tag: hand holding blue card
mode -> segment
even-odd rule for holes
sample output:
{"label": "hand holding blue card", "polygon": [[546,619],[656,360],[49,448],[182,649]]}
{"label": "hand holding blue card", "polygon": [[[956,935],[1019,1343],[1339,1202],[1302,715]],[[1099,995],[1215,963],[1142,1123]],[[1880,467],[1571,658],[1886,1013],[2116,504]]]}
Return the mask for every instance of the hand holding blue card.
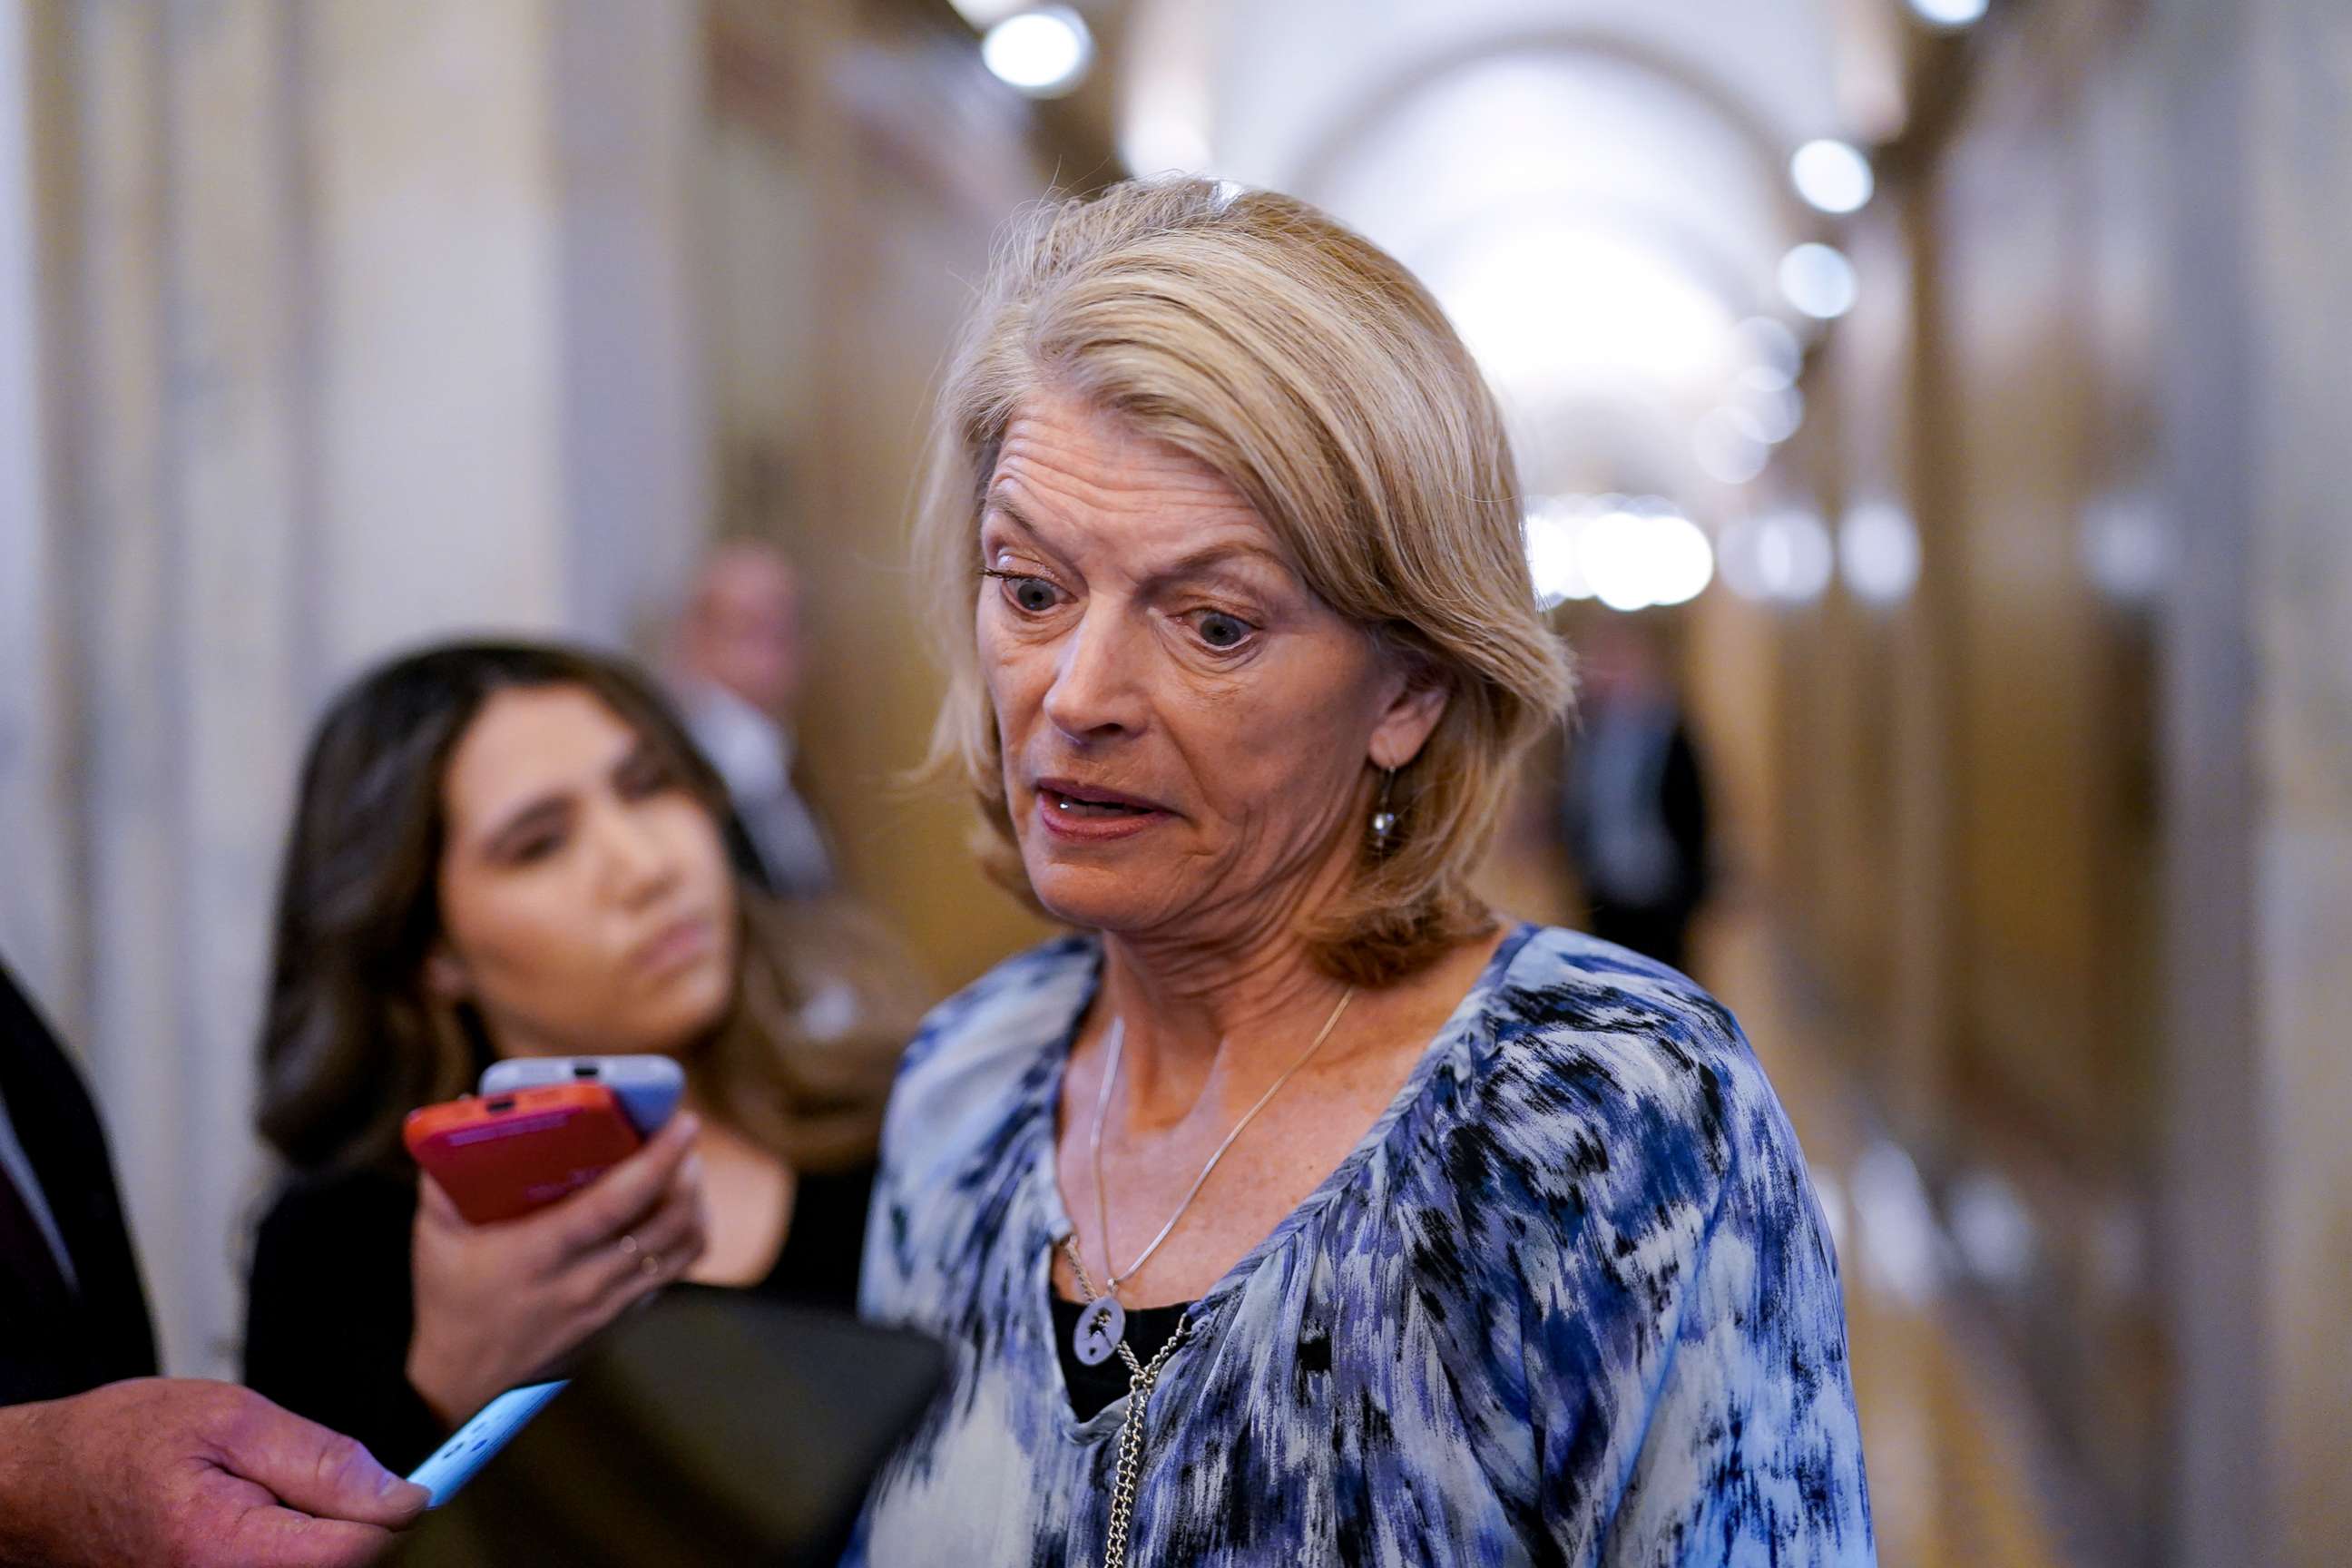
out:
{"label": "hand holding blue card", "polygon": [[562,1380],[514,1388],[497,1397],[472,1416],[407,1479],[431,1492],[430,1507],[439,1508],[501,1449],[513,1436],[567,1385]]}

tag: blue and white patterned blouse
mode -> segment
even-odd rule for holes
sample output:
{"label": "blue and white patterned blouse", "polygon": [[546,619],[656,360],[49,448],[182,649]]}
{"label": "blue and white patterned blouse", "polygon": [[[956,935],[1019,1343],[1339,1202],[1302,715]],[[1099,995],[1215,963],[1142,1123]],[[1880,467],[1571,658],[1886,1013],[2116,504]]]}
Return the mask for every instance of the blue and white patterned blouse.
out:
{"label": "blue and white patterned blouse", "polygon": [[[1731,1016],[1684,977],[1622,950],[1566,931],[1523,926],[1509,936],[1376,1124],[1330,1176],[1201,1300],[1149,1405],[1133,1564],[1855,1565],[1875,1560],[1835,1262],[1790,1127]],[[1055,1122],[1064,1063],[1100,974],[1099,943],[1070,937],[1010,960],[935,1011],[909,1050],[888,1113],[861,1292],[866,1315],[941,1335],[956,1352],[950,1393],[876,1483],[848,1561],[887,1568],[1099,1563],[1125,1398],[1082,1423],[1072,1415],[1049,1320],[1049,1252],[1070,1226],[1055,1183]]]}

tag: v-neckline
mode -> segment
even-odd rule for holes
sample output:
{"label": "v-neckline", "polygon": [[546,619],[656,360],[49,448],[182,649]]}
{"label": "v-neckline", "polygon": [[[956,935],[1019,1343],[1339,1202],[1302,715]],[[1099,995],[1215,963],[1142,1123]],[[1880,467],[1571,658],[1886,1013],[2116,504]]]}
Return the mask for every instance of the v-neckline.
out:
{"label": "v-neckline", "polygon": [[[1191,1305],[1186,1341],[1171,1354],[1170,1367],[1182,1362],[1208,1320],[1247,1284],[1259,1268],[1347,1187],[1425,1092],[1439,1063],[1454,1053],[1527,942],[1541,928],[1525,921],[1507,931],[1443,1025],[1434,1033],[1391,1100],[1355,1145],[1314,1188]],[[1068,1061],[1102,983],[1104,954],[1099,937],[1087,938],[1090,961],[1068,1022],[1046,1048],[1049,1060],[1029,1115],[1034,1198],[1042,1210],[1043,1241],[1037,1246],[1026,1310],[1045,1316],[1039,1341],[1055,1396],[1055,1418],[1066,1436],[1085,1440],[1108,1434],[1123,1416],[1129,1396],[1121,1396],[1083,1422],[1076,1418],[1061,1366],[1051,1308],[1053,1259],[1061,1239],[1074,1231],[1059,1186],[1057,1121]]]}

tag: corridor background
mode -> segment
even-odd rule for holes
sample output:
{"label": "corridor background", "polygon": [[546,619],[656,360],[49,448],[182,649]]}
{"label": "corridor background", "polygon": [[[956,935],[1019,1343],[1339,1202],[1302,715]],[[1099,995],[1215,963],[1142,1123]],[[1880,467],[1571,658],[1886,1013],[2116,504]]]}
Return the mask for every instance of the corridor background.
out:
{"label": "corridor background", "polygon": [[[1603,616],[1640,614],[1672,648],[1717,791],[1724,868],[1696,967],[1743,1017],[1789,1098],[1841,1235],[1885,1562],[2321,1565],[2352,1557],[2352,10],[2317,0],[1097,0],[1076,6],[1094,58],[1066,93],[1032,98],[991,71],[983,39],[1020,5],[878,0],[0,0],[0,944],[81,1053],[109,1119],[173,1370],[233,1371],[247,1226],[270,1174],[249,1129],[267,924],[299,745],[327,694],[384,651],[455,630],[530,629],[649,652],[697,557],[721,536],[773,538],[799,560],[814,658],[799,747],[852,889],[902,929],[940,993],[1043,933],[970,867],[961,804],[907,790],[937,699],[902,555],[929,384],[1001,224],[1024,200],[1172,167],[1295,191],[1367,231],[1427,278],[1505,395],[1528,479],[1531,552],[1571,643]],[[1538,758],[1487,880],[1511,911],[1573,922],[1581,907],[1549,829],[1560,747]],[[1650,541],[1683,519],[1706,542],[1709,577],[1685,604],[1623,612],[1603,602],[1590,523]],[[1862,152],[1875,186],[1851,214],[1809,205],[1790,161],[1824,138]],[[1790,254],[1821,244],[1851,264],[1824,282]]]}

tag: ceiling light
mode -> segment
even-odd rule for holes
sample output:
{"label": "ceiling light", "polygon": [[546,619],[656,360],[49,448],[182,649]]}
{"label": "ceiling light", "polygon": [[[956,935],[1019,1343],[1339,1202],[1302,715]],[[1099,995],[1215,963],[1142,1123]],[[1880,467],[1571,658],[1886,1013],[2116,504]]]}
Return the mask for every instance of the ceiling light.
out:
{"label": "ceiling light", "polygon": [[1531,577],[1540,608],[1549,609],[1567,599],[1589,599],[1593,593],[1579,561],[1576,510],[1571,501],[1549,498],[1538,500],[1531,508],[1525,522],[1525,544]]}
{"label": "ceiling light", "polygon": [[1827,526],[1809,511],[1792,510],[1768,514],[1735,523],[1725,531],[1718,548],[1721,572],[1727,586],[1744,598],[1802,605],[1816,598],[1827,588],[1835,570],[1835,550]]}
{"label": "ceiling light", "polygon": [[2101,499],[2087,508],[2082,521],[2082,560],[2089,580],[2107,596],[2126,605],[2145,605],[2159,600],[2173,563],[2171,543],[2153,507],[2138,497],[2121,495]]}
{"label": "ceiling light", "polygon": [[1740,321],[1734,331],[1748,363],[1738,377],[1744,385],[1769,392],[1790,385],[1803,370],[1803,346],[1788,326],[1772,317],[1758,316]]}
{"label": "ceiling light", "polygon": [[1676,513],[1650,514],[1622,509],[1604,512],[1588,521],[1577,534],[1577,552],[1583,574],[1602,604],[1621,612],[1685,603],[1703,590],[1714,575],[1714,552],[1702,530]]}
{"label": "ceiling light", "polygon": [[1853,308],[1858,296],[1858,280],[1853,265],[1842,252],[1824,244],[1810,243],[1796,247],[1784,257],[1779,268],[1779,282],[1790,303],[1802,312],[1822,321],[1842,317]]}
{"label": "ceiling light", "polygon": [[1026,8],[1025,0],[950,0],[954,9],[975,30],[982,32],[1009,15]]}
{"label": "ceiling light", "polygon": [[1694,456],[1703,473],[1725,485],[1743,485],[1761,475],[1770,459],[1770,447],[1761,436],[1731,410],[1717,408],[1700,419],[1693,434]]}
{"label": "ceiling light", "polygon": [[1076,12],[1064,5],[1047,5],[1022,12],[992,25],[982,41],[982,61],[994,75],[1031,97],[1056,97],[1072,89],[1084,77],[1093,57],[1093,41],[1085,23]]}
{"label": "ceiling light", "polygon": [[1859,599],[1879,605],[1894,605],[1907,597],[1917,581],[1922,558],[1916,528],[1906,511],[1890,503],[1872,501],[1854,508],[1840,529],[1838,546],[1841,571],[1850,591]]}
{"label": "ceiling light", "polygon": [[1856,212],[1869,201],[1875,186],[1871,165],[1864,154],[1851,144],[1834,140],[1815,140],[1799,148],[1790,160],[1790,175],[1796,190],[1806,202],[1824,214],[1842,215]]}
{"label": "ceiling light", "polygon": [[1778,446],[1790,439],[1802,426],[1805,405],[1802,394],[1793,386],[1784,385],[1769,392],[1743,386],[1739,400],[1726,405],[1726,411],[1741,431],[1769,445]]}
{"label": "ceiling light", "polygon": [[1989,0],[1910,0],[1911,7],[1924,20],[1939,26],[1956,28],[1969,26],[1981,19],[1989,10]]}

